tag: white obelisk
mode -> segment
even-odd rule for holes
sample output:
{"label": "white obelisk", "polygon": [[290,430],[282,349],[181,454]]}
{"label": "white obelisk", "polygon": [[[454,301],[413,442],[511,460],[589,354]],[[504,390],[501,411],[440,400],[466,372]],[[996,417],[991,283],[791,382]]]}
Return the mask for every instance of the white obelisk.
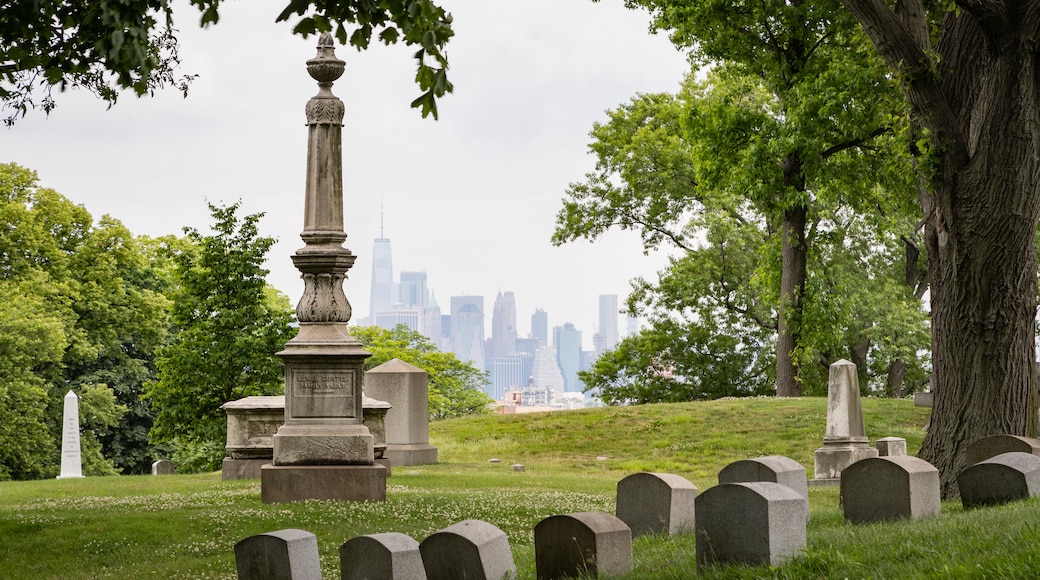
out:
{"label": "white obelisk", "polygon": [[71,389],[64,398],[62,438],[61,471],[57,479],[76,478],[82,478],[82,464],[80,440],[78,397]]}

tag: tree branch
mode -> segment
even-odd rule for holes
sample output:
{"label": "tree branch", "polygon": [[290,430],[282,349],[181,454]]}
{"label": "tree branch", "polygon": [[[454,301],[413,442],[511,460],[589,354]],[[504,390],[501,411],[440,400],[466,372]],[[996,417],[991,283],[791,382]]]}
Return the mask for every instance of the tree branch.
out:
{"label": "tree branch", "polygon": [[820,155],[821,159],[826,159],[833,155],[845,150],[856,147],[862,146],[867,142],[881,135],[891,131],[890,127],[882,127],[874,130],[865,137],[844,142],[835,145],[823,151]]}

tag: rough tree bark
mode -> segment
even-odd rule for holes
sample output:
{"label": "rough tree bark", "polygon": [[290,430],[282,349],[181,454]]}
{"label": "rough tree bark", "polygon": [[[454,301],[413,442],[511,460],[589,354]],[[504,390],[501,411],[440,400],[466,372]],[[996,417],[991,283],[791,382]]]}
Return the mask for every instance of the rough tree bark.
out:
{"label": "rough tree bark", "polygon": [[798,368],[793,356],[801,331],[802,303],[802,294],[807,275],[807,254],[805,234],[806,228],[807,208],[803,205],[784,211],[781,231],[782,259],[780,299],[780,308],[778,316],[777,359],[777,396],[788,397],[801,396],[801,384],[798,378]]}
{"label": "rough tree bark", "polygon": [[1034,341],[1037,269],[1034,240],[1040,215],[1040,60],[1040,4],[1032,0],[956,0],[957,10],[944,14],[933,52],[925,10],[920,0],[900,0],[890,9],[884,0],[843,0],[891,67],[900,72],[915,121],[929,135],[923,163],[933,166],[929,197],[921,199],[926,221],[925,242],[929,258],[935,387],[933,414],[920,456],[939,468],[943,497],[957,496],[956,477],[964,467],[964,450],[973,440],[996,433],[1036,436],[1037,424],[1037,395]]}

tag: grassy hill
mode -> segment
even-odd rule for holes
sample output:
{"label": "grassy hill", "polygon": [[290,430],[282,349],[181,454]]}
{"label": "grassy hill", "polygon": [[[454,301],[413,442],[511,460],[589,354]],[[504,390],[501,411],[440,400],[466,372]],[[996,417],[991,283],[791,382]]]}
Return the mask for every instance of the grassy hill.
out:
{"label": "grassy hill", "polygon": [[[263,505],[257,481],[221,482],[219,474],[121,477],[0,483],[0,578],[235,578],[233,545],[249,535],[286,528],[300,528],[317,534],[325,578],[339,578],[337,546],[355,535],[392,531],[404,532],[418,539],[467,517],[489,521],[507,532],[521,578],[534,578],[533,527],[539,520],[554,514],[592,510],[613,512],[616,481],[640,470],[679,473],[703,490],[715,483],[716,472],[734,459],[775,454],[791,456],[812,471],[812,452],[822,444],[826,400],[810,399],[748,399],[509,416],[476,417],[433,423],[430,438],[440,451],[439,465],[396,468],[389,482],[386,503],[311,502]],[[1040,502],[1030,501],[992,509],[965,511],[956,503],[943,504],[943,515],[925,521],[851,527],[843,522],[835,487],[810,491],[812,514],[807,553],[782,568],[728,568],[711,571],[705,577],[787,578],[1032,577],[1040,573]],[[693,536],[669,538],[646,537],[635,540],[633,579],[688,578],[695,575]],[[928,412],[905,401],[866,399],[863,406],[869,437],[904,436],[912,453],[919,447]],[[511,463],[525,463],[525,472],[510,470]]]}

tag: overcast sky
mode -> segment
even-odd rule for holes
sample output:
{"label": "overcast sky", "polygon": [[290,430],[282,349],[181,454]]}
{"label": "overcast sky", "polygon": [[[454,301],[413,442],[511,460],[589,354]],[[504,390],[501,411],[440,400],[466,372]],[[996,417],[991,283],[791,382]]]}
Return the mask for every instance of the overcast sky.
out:
{"label": "overcast sky", "polygon": [[[344,192],[346,245],[358,258],[344,287],[357,321],[368,313],[372,242],[380,233],[380,206],[384,207],[384,235],[391,240],[395,278],[401,270],[423,270],[445,314],[454,294],[484,295],[487,332],[495,295],[500,291],[515,292],[520,336],[527,336],[535,308],[547,310],[550,326],[575,322],[588,349],[597,323],[598,294],[617,294],[623,302],[633,276],[651,276],[665,264],[664,255],[644,256],[636,235],[613,233],[594,243],[578,242],[555,248],[549,242],[567,185],[594,168],[588,147],[591,125],[639,92],[675,91],[688,68],[684,58],[664,36],[648,34],[648,15],[624,9],[621,0],[440,0],[454,17],[455,36],[447,48],[455,91],[440,102],[440,120],[424,119],[408,103],[418,95],[411,48],[375,46],[362,54],[349,47],[336,48],[348,69],[332,89],[346,104],[344,135]],[[197,13],[181,1],[176,4],[183,72],[199,74],[186,100],[173,90],[143,100],[126,93],[112,110],[85,92],[58,94],[58,108],[48,117],[33,111],[0,138],[0,157],[38,171],[42,186],[54,188],[98,217],[109,213],[140,235],[180,234],[185,225],[207,231],[210,221],[206,204],[242,201],[246,212],[267,212],[260,229],[279,240],[269,258],[270,282],[296,302],[303,290],[289,257],[301,245],[306,139],[304,104],[318,90],[303,64],[315,54],[316,37],[294,37],[288,24],[273,22],[286,0],[241,0],[222,3],[220,24],[200,31]]]}

